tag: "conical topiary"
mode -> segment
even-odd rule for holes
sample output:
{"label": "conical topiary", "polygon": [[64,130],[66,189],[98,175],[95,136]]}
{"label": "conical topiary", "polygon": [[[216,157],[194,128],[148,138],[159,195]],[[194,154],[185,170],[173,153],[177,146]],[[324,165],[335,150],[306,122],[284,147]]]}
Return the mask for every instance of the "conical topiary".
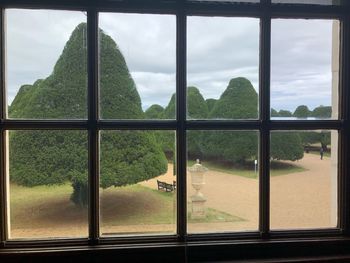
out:
{"label": "conical topiary", "polygon": [[[87,131],[13,131],[10,135],[10,175],[11,181],[27,186],[55,184],[71,181],[73,188],[72,200],[76,203],[83,205],[87,203],[88,184],[87,175]],[[87,52],[84,40],[86,33],[86,24],[82,23],[76,27],[67,43],[50,76],[31,85],[22,86],[9,109],[9,116],[16,118],[58,118],[63,119],[86,118],[87,110],[86,60]],[[154,132],[130,131],[109,131],[101,133],[100,185],[105,188],[130,184],[149,179],[166,172],[167,168],[167,161],[163,152],[154,137]],[[100,81],[102,118],[136,119],[145,118],[141,106],[141,100],[123,57],[116,44],[110,37],[100,30]]]}

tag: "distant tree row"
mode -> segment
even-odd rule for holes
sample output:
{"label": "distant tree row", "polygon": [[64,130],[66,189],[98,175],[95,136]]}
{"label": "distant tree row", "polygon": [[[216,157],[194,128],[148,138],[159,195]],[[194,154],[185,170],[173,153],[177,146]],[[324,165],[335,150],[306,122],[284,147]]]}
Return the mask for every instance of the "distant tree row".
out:
{"label": "distant tree row", "polygon": [[310,117],[319,118],[331,118],[332,112],[332,107],[330,106],[325,106],[321,105],[315,108],[311,111],[306,105],[301,105],[296,108],[296,109],[293,114],[291,111],[285,110],[276,111],[276,110],[272,108],[271,111],[271,117],[287,117],[306,118]]}
{"label": "distant tree row", "polygon": [[[231,79],[226,89],[218,100],[212,99],[204,100],[203,96],[196,87],[188,87],[187,92],[188,105],[187,110],[188,118],[193,119],[254,119],[258,118],[258,95],[249,80],[240,77]],[[240,164],[257,159],[258,151],[258,132],[254,131],[189,131],[187,134],[187,149],[189,158],[193,159],[200,158],[223,161]],[[271,158],[278,160],[290,160],[294,161],[303,158],[303,147],[300,135],[295,132],[277,132],[272,134],[271,153]],[[175,93],[165,109],[158,105],[152,105],[145,113],[147,118],[172,119],[175,115]],[[162,146],[168,157],[174,152],[175,137],[164,132],[159,132],[159,136]]]}

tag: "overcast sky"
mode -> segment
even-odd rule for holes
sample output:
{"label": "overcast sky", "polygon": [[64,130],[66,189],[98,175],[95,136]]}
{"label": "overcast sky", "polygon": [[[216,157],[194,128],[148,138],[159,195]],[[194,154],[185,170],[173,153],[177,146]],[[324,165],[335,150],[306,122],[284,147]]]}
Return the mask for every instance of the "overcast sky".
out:
{"label": "overcast sky", "polygon": [[[302,104],[308,105],[312,109],[319,105],[331,105],[331,87],[332,21],[310,20],[273,20],[272,26],[271,106],[276,109],[285,109],[294,111],[295,107]],[[218,98],[226,88],[230,79],[237,77],[247,77],[258,92],[259,34],[259,19],[250,18],[188,17],[188,46],[187,85],[198,87],[205,98]],[[100,17],[100,27],[115,40],[122,52],[139,91],[144,110],[153,104],[167,105],[171,96],[175,91],[176,49],[176,21],[174,16],[164,15],[139,15],[102,13]],[[49,76],[71,33],[78,24],[86,21],[86,15],[81,12],[30,10],[32,11],[14,10],[7,10],[7,70],[8,102],[11,103],[21,85],[31,84],[40,78],[45,78]]]}

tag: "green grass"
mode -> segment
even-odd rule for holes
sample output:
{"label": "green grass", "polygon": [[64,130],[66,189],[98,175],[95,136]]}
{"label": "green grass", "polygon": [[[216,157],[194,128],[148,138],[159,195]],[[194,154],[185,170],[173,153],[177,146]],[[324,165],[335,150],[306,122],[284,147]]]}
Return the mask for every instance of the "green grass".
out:
{"label": "green grass", "polygon": [[[48,186],[25,187],[14,184],[10,185],[11,224],[12,228],[32,228],[45,226],[52,227],[57,221],[61,226],[64,225],[76,224],[80,225],[87,224],[87,208],[77,207],[70,201],[70,197],[72,190],[70,183],[60,185]],[[175,224],[175,213],[176,209],[174,193],[170,193],[154,190],[137,184],[129,186],[115,188],[101,189],[100,208],[101,206],[101,226],[141,225],[168,224]],[[208,207],[206,219],[196,220],[189,219],[189,222],[231,222],[242,221],[243,219]]]}
{"label": "green grass", "polygon": [[245,219],[223,212],[221,212],[215,209],[209,208],[207,208],[206,211],[206,217],[202,219],[195,219],[191,218],[191,212],[188,213],[188,222],[191,223],[201,223],[220,222],[233,222],[246,221]]}
{"label": "green grass", "polygon": [[[227,162],[209,161],[205,161],[201,163],[210,170],[221,172],[229,174],[241,176],[243,177],[256,179],[258,176],[258,170],[255,174],[254,167],[254,163],[250,163],[249,165],[241,166],[235,166],[232,164]],[[271,164],[271,173],[270,171],[271,176],[279,176],[294,173],[306,171],[307,169],[293,164],[282,162],[276,161],[272,161]],[[196,162],[192,161],[188,161],[186,165],[191,166]]]}

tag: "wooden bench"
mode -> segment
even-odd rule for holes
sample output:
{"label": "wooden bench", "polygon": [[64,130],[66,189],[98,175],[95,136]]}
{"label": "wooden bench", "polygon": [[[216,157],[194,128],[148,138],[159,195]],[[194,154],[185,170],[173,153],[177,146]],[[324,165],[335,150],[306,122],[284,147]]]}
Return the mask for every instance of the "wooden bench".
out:
{"label": "wooden bench", "polygon": [[168,183],[157,180],[158,191],[159,190],[161,190],[166,192],[170,192],[174,191],[175,187],[176,189],[176,184],[175,186],[172,184],[168,184]]}

